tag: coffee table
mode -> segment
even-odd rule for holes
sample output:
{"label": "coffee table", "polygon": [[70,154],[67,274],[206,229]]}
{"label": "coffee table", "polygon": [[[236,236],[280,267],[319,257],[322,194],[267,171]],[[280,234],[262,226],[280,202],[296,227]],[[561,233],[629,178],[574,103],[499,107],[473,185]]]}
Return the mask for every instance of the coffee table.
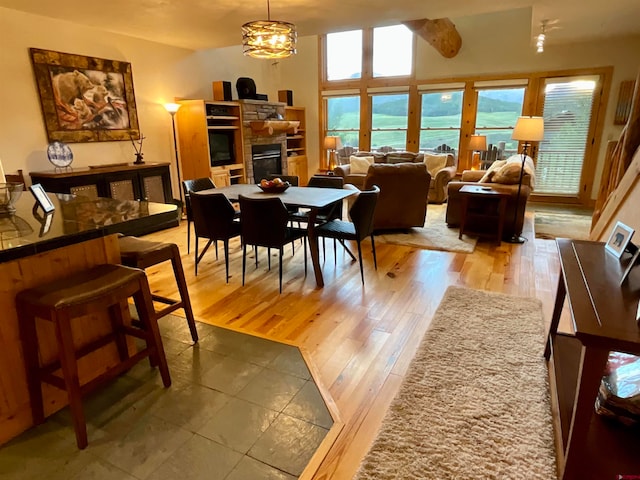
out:
{"label": "coffee table", "polygon": [[468,234],[489,237],[494,237],[497,243],[501,244],[507,200],[511,194],[485,186],[477,185],[465,185],[459,191],[462,205],[459,238],[464,234]]}

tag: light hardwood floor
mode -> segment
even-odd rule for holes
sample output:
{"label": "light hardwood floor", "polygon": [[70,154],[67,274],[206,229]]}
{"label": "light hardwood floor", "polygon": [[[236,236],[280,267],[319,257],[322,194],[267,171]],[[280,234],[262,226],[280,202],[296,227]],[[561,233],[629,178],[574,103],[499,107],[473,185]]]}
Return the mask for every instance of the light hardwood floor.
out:
{"label": "light hardwood floor", "polygon": [[[212,247],[199,265],[199,275],[194,277],[193,237],[191,255],[186,254],[186,220],[179,227],[149,235],[149,239],[174,242],[179,245],[196,318],[208,323],[296,345],[306,352],[321,382],[334,400],[344,426],[313,478],[320,479],[351,479],[367,451],[389,405],[447,287],[452,285],[538,298],[542,301],[545,321],[549,322],[558,279],[559,265],[554,241],[534,239],[532,213],[527,213],[524,235],[530,240],[523,245],[497,244],[481,240],[472,255],[424,250],[377,243],[378,269],[374,270],[368,241],[364,246],[365,267],[365,286],[361,285],[359,267],[338,247],[336,266],[331,242],[327,242],[327,260],[323,262],[325,289],[316,288],[310,263],[308,275],[304,276],[301,245],[297,243],[295,257],[286,249],[282,294],[278,293],[277,257],[272,257],[272,272],[267,271],[266,250],[260,250],[260,265],[256,271],[252,258],[248,260],[246,287],[241,285],[241,249],[237,240],[231,245],[230,282],[225,285],[225,270],[222,252],[217,262]],[[152,290],[164,295],[176,295],[170,265],[148,269]]]}

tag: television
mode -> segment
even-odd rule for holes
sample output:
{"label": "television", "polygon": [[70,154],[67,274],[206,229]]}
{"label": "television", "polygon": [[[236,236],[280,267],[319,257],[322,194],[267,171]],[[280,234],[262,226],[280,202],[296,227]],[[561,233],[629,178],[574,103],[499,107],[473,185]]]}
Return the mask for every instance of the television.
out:
{"label": "television", "polygon": [[218,166],[227,165],[235,163],[234,146],[234,133],[230,132],[209,130],[209,138],[210,160],[211,166]]}

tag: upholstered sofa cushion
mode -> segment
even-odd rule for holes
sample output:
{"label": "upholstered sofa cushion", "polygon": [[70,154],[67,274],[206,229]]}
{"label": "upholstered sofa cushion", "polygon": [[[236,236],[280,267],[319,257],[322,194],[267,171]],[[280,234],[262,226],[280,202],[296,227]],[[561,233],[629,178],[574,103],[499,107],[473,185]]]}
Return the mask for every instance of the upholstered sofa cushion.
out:
{"label": "upholstered sofa cushion", "polygon": [[360,174],[366,175],[367,172],[370,165],[374,163],[374,156],[353,156],[353,154],[350,158],[351,174],[355,175]]}

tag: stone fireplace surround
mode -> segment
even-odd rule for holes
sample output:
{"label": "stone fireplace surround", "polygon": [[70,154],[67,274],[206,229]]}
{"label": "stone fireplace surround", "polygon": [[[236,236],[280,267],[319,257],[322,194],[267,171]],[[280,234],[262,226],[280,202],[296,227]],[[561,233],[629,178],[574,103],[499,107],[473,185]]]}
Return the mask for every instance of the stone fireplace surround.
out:
{"label": "stone fireplace surround", "polygon": [[238,101],[241,105],[244,145],[244,156],[245,176],[247,183],[254,183],[254,172],[252,158],[252,146],[257,145],[261,145],[280,144],[281,148],[282,170],[281,174],[286,176],[288,171],[287,166],[286,135],[286,131],[276,131],[271,135],[266,131],[262,131],[255,133],[250,126],[251,121],[265,120],[268,118],[284,118],[286,103],[272,102],[258,100],[242,99]]}

